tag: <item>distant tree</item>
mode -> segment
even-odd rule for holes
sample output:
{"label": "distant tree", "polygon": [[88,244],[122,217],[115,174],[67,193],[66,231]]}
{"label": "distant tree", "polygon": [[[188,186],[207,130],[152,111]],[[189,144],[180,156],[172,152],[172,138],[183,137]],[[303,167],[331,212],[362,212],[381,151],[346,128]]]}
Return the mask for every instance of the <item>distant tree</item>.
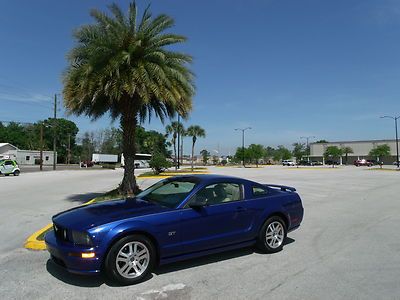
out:
{"label": "distant tree", "polygon": [[353,149],[351,147],[347,146],[346,147],[342,147],[342,151],[345,156],[345,162],[346,166],[348,162],[348,154],[350,154],[354,153]]}
{"label": "distant tree", "polygon": [[177,146],[179,149],[180,145],[177,145],[177,139],[178,133],[182,134],[184,130],[182,123],[178,123],[177,121],[174,121],[170,124],[166,126],[166,131],[167,135],[172,137],[171,140],[172,145],[173,143],[174,151],[174,161],[175,167],[177,170]]}
{"label": "distant tree", "polygon": [[192,137],[192,154],[191,165],[191,169],[193,172],[194,156],[194,152],[195,144],[197,140],[198,137],[203,137],[203,139],[206,135],[206,133],[204,129],[197,125],[191,125],[187,130],[187,135],[191,137]]}
{"label": "distant tree", "polygon": [[244,159],[244,163],[246,163],[251,162],[251,158],[250,151],[246,148],[238,147],[234,156],[235,161],[239,162],[243,161],[243,157]]}
{"label": "distant tree", "polygon": [[210,152],[205,149],[204,149],[200,151],[201,157],[202,155],[202,160],[204,165],[207,165],[210,155]]}
{"label": "distant tree", "polygon": [[96,149],[95,139],[94,136],[94,132],[85,132],[81,141],[81,161],[90,160],[92,160],[92,154],[95,153]]}
{"label": "distant tree", "polygon": [[[377,158],[377,161],[380,161],[381,158],[387,156],[389,156],[391,150],[389,145],[387,144],[382,144],[384,145],[379,145],[374,148],[369,152],[369,156],[372,156]],[[382,168],[382,163],[380,163],[380,167]]]}
{"label": "distant tree", "polygon": [[257,168],[260,159],[263,158],[264,154],[264,148],[262,145],[258,144],[253,144],[249,145],[248,149],[247,149],[249,153],[250,159],[255,161]]}
{"label": "distant tree", "polygon": [[219,163],[219,157],[215,155],[213,155],[212,160],[213,164],[216,165]]}
{"label": "distant tree", "polygon": [[154,153],[152,156],[152,157],[149,162],[149,165],[152,169],[155,174],[158,174],[162,172],[172,166],[171,165],[171,164],[166,158],[163,154],[159,153]]}
{"label": "distant tree", "polygon": [[273,159],[276,161],[283,160],[287,160],[291,158],[292,156],[292,155],[291,151],[287,149],[287,148],[280,144],[274,152]]}
{"label": "distant tree", "polygon": [[328,143],[328,141],[323,139],[321,140],[319,140],[314,143]]}
{"label": "distant tree", "polygon": [[[326,148],[324,155],[326,158],[330,158],[333,160],[335,160],[339,158],[343,155],[343,150],[336,146],[330,146]],[[334,169],[334,161],[332,161],[332,166]]]}
{"label": "distant tree", "polygon": [[299,142],[295,143],[294,142],[293,147],[294,147],[292,153],[292,154],[296,159],[297,162],[301,160],[306,153],[306,149],[304,144],[302,143],[297,143]]}

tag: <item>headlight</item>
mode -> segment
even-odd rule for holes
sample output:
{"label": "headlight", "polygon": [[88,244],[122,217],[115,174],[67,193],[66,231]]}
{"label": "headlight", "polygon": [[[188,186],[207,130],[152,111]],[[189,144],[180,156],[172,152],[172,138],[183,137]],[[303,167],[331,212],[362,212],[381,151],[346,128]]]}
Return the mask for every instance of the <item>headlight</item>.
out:
{"label": "headlight", "polygon": [[92,241],[89,235],[85,232],[72,231],[72,235],[73,243],[75,244],[88,246],[92,246]]}

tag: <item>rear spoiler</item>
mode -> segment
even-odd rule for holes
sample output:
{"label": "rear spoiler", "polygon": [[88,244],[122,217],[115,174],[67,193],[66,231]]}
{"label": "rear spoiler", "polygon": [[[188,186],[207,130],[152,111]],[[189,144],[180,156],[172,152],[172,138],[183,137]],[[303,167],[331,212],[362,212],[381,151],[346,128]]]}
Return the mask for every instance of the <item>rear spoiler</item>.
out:
{"label": "rear spoiler", "polygon": [[286,186],[282,185],[270,184],[264,184],[264,186],[274,188],[278,188],[282,191],[287,191],[294,192],[297,190],[293,187]]}

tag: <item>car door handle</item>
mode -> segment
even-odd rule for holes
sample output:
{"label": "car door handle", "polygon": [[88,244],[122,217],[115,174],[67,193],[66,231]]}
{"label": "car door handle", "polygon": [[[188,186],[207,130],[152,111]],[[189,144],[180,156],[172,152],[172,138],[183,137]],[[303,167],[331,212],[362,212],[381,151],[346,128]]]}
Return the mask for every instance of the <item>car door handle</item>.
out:
{"label": "car door handle", "polygon": [[237,207],[236,210],[238,212],[243,212],[247,210],[246,208],[242,207]]}

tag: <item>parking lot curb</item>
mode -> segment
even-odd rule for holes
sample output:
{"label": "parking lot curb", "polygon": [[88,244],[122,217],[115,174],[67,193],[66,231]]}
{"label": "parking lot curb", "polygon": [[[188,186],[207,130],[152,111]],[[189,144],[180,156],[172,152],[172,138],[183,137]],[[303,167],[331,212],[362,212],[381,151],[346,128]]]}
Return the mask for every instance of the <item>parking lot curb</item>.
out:
{"label": "parking lot curb", "polygon": [[46,231],[52,227],[52,224],[49,224],[34,233],[30,236],[28,237],[24,244],[24,248],[32,250],[46,250],[46,246],[44,241],[41,241],[37,239],[42,233]]}
{"label": "parking lot curb", "polygon": [[[42,250],[46,250],[46,246],[44,241],[36,239],[39,237],[39,236],[52,227],[52,223],[51,223],[40,229],[27,238],[24,244],[24,248],[31,250],[35,250],[39,251]],[[82,206],[91,204],[96,200],[94,199],[91,200],[82,204]]]}

